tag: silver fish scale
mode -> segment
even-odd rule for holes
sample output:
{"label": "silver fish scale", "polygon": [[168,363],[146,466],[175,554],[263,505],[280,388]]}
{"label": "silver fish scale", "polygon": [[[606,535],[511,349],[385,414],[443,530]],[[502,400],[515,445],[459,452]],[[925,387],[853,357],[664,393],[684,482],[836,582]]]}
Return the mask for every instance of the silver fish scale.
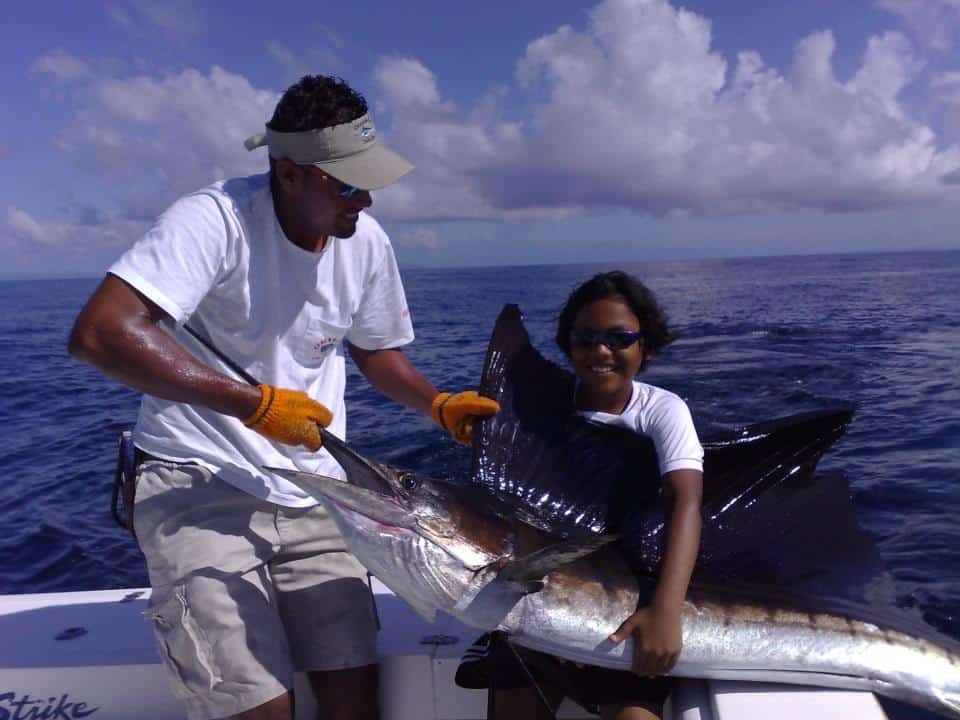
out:
{"label": "silver fish scale", "polygon": [[[786,681],[776,670],[797,674],[790,682],[809,682],[840,687],[860,687],[919,704],[940,712],[948,711],[955,717],[960,717],[960,660],[927,642],[861,622],[853,622],[833,616],[770,611],[761,608],[696,605],[688,603],[684,615],[684,649],[675,674],[723,678],[764,679],[772,673],[777,680]],[[759,665],[766,669],[761,673],[750,671]]]}
{"label": "silver fish scale", "polygon": [[[832,616],[769,610],[758,607],[685,603],[683,619],[683,650],[672,675],[702,678],[804,684],[877,692],[960,719],[960,659],[927,642],[863,623]],[[556,596],[538,601],[533,596],[521,602],[503,625],[518,644],[577,662],[628,671],[633,651],[631,639],[616,647],[607,641],[607,637],[629,613],[630,596],[617,603],[591,603],[584,598],[558,604]]]}

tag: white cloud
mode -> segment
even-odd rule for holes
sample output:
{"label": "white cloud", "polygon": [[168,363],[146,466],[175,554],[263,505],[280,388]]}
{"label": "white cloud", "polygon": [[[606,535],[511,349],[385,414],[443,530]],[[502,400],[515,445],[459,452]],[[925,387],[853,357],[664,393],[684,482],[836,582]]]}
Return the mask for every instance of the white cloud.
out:
{"label": "white cloud", "polygon": [[923,66],[906,37],[894,31],[870,38],[859,68],[847,82],[836,77],[833,62],[836,40],[829,30],[800,39],[789,73],[767,67],[757,52],[741,52],[732,67],[713,47],[709,20],[660,0],[607,0],[596,7],[585,30],[565,26],[531,42],[517,65],[517,77],[506,101],[518,121],[503,121],[497,113],[459,111],[440,94],[435,73],[414,59],[384,60],[375,72],[380,95],[393,120],[390,140],[418,166],[403,187],[384,193],[390,212],[439,217],[503,217],[505,213],[611,205],[652,213],[738,213],[781,209],[860,210],[945,201],[940,177],[960,164],[958,147],[940,147],[934,131],[912,118],[899,97]]}
{"label": "white cloud", "polygon": [[118,25],[122,28],[129,31],[135,27],[132,19],[129,14],[122,8],[118,6],[112,6],[108,11],[110,18]]}
{"label": "white cloud", "polygon": [[141,76],[125,78],[98,75],[72,78],[79,88],[82,105],[58,141],[60,149],[107,190],[116,209],[88,208],[81,217],[35,218],[22,209],[11,206],[0,220],[0,241],[11,260],[10,268],[46,266],[64,272],[72,268],[87,270],[103,267],[124,248],[141,235],[151,221],[177,197],[223,177],[264,171],[268,166],[265,151],[246,152],[242,143],[247,136],[262,130],[279,96],[275,92],[256,89],[243,77],[214,66],[207,74],[193,69],[160,77]]}
{"label": "white cloud", "polygon": [[304,53],[296,53],[284,44],[277,41],[270,41],[267,46],[268,53],[284,68],[287,79],[290,83],[295,82],[305,75],[320,74],[329,74],[336,68],[340,67],[342,63],[335,53],[329,50],[318,46],[314,46]]}
{"label": "white cloud", "polygon": [[387,143],[401,148],[417,169],[403,182],[376,193],[375,201],[379,212],[384,211],[388,217],[407,219],[428,218],[486,218],[502,214],[483,194],[479,184],[470,180],[472,176],[498,164],[501,155],[521,151],[521,137],[516,125],[497,121],[490,109],[490,98],[484,98],[478,107],[483,110],[469,116],[459,112],[453,103],[442,99],[434,73],[417,60],[392,58],[381,61],[374,71],[379,105],[390,112],[391,132],[384,136]]}
{"label": "white cloud", "polygon": [[940,73],[932,77],[930,84],[931,93],[942,112],[942,134],[946,137],[951,137],[960,142],[960,72],[953,71]]}
{"label": "white cloud", "polygon": [[[844,211],[956,202],[944,182],[960,165],[960,151],[912,116],[901,97],[924,67],[909,39],[895,31],[870,37],[857,70],[846,80],[837,77],[833,62],[836,40],[828,30],[799,38],[791,68],[775,69],[749,48],[728,60],[713,48],[710,21],[662,0],[606,0],[594,8],[585,27],[566,26],[531,41],[516,65],[516,75],[494,85],[474,103],[454,103],[443,90],[444,76],[415,58],[383,58],[374,69],[375,91],[370,94],[385,141],[416,164],[416,170],[398,184],[376,193],[373,213],[381,219],[554,218],[596,207],[669,215],[760,212],[774,210]],[[254,87],[245,77],[220,68],[126,78],[57,50],[37,60],[36,69],[82,89],[82,104],[58,141],[62,150],[111,188],[119,211],[98,226],[102,237],[111,222],[129,242],[127,223],[150,220],[176,197],[221,177],[260,171],[266,168],[266,152],[242,150],[243,138],[260,130],[271,114],[279,93]],[[10,210],[4,228],[21,242],[57,238],[60,224],[38,221]],[[931,86],[946,101],[958,90],[956,73],[940,73]],[[274,42],[268,51],[293,68],[299,58],[288,48]],[[427,231],[409,233],[409,241],[427,248],[438,239]],[[123,18],[148,6],[139,3],[113,12]]]}
{"label": "white cloud", "polygon": [[419,246],[432,249],[438,247],[439,243],[438,233],[435,229],[419,226],[408,232],[403,232],[398,235],[398,244],[413,247]]}
{"label": "white cloud", "polygon": [[148,20],[158,27],[172,33],[181,34],[190,34],[198,32],[201,27],[200,17],[193,5],[185,0],[143,0],[137,3],[140,10]]}
{"label": "white cloud", "polygon": [[316,23],[311,26],[325,37],[332,48],[339,50],[343,48],[346,43],[339,33],[338,33],[331,27],[322,23]]}
{"label": "white cloud", "polygon": [[301,75],[306,74],[305,66],[303,62],[297,59],[293,52],[285,45],[276,41],[272,41],[267,45],[268,53],[292,75]]}
{"label": "white cloud", "polygon": [[140,32],[143,25],[159,29],[172,36],[183,36],[198,33],[202,28],[201,17],[194,4],[186,0],[134,0],[124,5],[113,5],[108,10],[110,18],[123,29],[132,32]]}
{"label": "white cloud", "polygon": [[75,81],[92,77],[93,71],[88,63],[68,53],[62,49],[57,49],[40,57],[31,64],[31,71],[46,74],[60,81]]}
{"label": "white cloud", "polygon": [[37,219],[17,206],[9,206],[2,227],[7,237],[25,244],[57,249],[59,253],[67,250],[81,254],[94,247],[124,247],[146,230],[146,223],[134,220],[127,220],[95,210],[90,213],[91,217],[76,221]]}
{"label": "white cloud", "polygon": [[946,72],[935,75],[931,81],[931,88],[939,101],[948,104],[960,106],[960,72]]}
{"label": "white cloud", "polygon": [[179,195],[221,178],[265,170],[267,161],[264,151],[245,152],[242,144],[246,136],[261,131],[277,100],[277,93],[256,89],[244,78],[215,66],[206,74],[192,69],[163,77],[104,78],[96,82],[88,101],[61,139],[61,148],[86,168],[114,182],[122,182],[128,210],[138,217],[154,216]]}
{"label": "white cloud", "polygon": [[435,74],[417,60],[406,58],[394,58],[381,61],[373,73],[380,89],[383,100],[396,109],[411,112],[449,112],[453,110],[452,104],[441,102]]}
{"label": "white cloud", "polygon": [[942,52],[950,51],[955,45],[955,40],[960,30],[960,0],[878,0],[878,6],[902,17],[912,32],[917,41],[929,48]]}
{"label": "white cloud", "polygon": [[883,104],[883,111],[891,117],[899,117],[903,114],[898,99],[900,92],[911,83],[924,67],[923,61],[916,57],[910,43],[902,34],[889,32],[883,35],[869,38],[867,50],[861,67],[847,85],[850,91],[860,96],[872,97]]}
{"label": "white cloud", "polygon": [[100,213],[95,222],[39,219],[18,207],[10,206],[4,216],[0,216],[0,250],[4,258],[3,273],[8,274],[43,271],[47,275],[72,275],[103,269],[146,230],[146,224]]}
{"label": "white cloud", "polygon": [[9,206],[6,221],[6,229],[18,239],[31,243],[43,245],[58,245],[62,237],[62,233],[58,228],[55,232],[45,228],[26,212],[14,206]]}

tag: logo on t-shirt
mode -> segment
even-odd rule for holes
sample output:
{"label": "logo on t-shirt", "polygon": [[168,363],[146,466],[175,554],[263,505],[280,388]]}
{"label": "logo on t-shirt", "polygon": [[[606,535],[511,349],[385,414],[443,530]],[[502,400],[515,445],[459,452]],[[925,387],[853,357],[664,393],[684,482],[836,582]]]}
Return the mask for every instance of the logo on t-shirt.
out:
{"label": "logo on t-shirt", "polygon": [[322,355],[335,345],[338,339],[334,337],[324,337],[313,342],[313,350],[316,355]]}

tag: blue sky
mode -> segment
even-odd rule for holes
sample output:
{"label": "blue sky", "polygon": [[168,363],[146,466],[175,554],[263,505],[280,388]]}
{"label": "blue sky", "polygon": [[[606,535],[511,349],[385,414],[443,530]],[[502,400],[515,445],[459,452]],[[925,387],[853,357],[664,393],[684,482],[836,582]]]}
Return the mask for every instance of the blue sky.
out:
{"label": "blue sky", "polygon": [[6,9],[0,63],[6,110],[0,116],[0,244],[3,276],[99,274],[175,197],[224,176],[257,172],[265,166],[265,152],[246,153],[241,140],[261,129],[282,89],[305,73],[339,74],[367,96],[383,138],[417,165],[413,174],[375,196],[372,212],[389,231],[402,264],[442,266],[570,262],[960,247],[960,0],[809,0],[802,3],[630,0],[525,2],[285,3],[278,18],[262,2],[199,3],[135,0],[111,3],[15,3]]}

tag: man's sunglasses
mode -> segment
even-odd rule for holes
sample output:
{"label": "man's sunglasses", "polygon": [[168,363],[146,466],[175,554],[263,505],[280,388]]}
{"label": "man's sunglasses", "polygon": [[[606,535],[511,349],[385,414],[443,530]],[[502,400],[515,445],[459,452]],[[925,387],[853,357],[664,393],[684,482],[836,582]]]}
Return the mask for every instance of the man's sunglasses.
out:
{"label": "man's sunglasses", "polygon": [[[334,181],[339,183],[339,188],[337,191],[337,195],[341,198],[346,199],[350,198],[361,190],[358,188],[343,182],[324,172],[324,176]],[[317,167],[313,165],[304,163],[302,167]]]}
{"label": "man's sunglasses", "polygon": [[634,343],[643,339],[642,331],[635,332],[619,330],[608,330],[599,332],[589,331],[570,331],[570,341],[573,346],[582,349],[590,349],[601,343],[612,351],[626,349]]}
{"label": "man's sunglasses", "polygon": [[340,198],[347,199],[359,192],[359,188],[353,186],[342,182],[343,181],[337,181],[340,183],[340,187],[337,193]]}

